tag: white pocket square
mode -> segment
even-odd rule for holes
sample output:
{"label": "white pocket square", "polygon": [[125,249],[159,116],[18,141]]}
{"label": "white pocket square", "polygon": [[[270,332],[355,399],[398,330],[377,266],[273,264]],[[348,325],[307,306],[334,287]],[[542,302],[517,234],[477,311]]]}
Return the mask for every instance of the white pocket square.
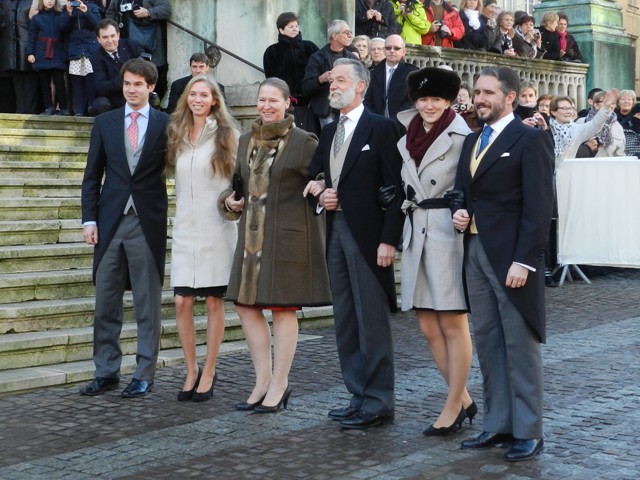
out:
{"label": "white pocket square", "polygon": [[510,156],[510,153],[508,152],[503,153],[500,157],[506,157]]}
{"label": "white pocket square", "polygon": [[361,151],[369,151],[370,149],[370,148],[369,144],[366,144],[362,149]]}

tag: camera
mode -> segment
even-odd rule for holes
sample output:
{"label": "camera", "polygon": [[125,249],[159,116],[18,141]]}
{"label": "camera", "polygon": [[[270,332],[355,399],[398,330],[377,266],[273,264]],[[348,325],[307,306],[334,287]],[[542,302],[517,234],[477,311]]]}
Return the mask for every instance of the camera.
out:
{"label": "camera", "polygon": [[467,108],[467,104],[463,104],[458,104],[457,106],[457,110],[460,111],[466,111],[468,107]]}
{"label": "camera", "polygon": [[536,30],[533,31],[534,37],[537,38],[541,36],[540,31],[536,29]]}
{"label": "camera", "polygon": [[77,8],[80,7],[81,3],[81,1],[70,1],[69,3],[71,7]]}
{"label": "camera", "polygon": [[133,0],[127,2],[126,1],[121,4],[120,7],[120,12],[123,13],[131,11],[134,9]]}

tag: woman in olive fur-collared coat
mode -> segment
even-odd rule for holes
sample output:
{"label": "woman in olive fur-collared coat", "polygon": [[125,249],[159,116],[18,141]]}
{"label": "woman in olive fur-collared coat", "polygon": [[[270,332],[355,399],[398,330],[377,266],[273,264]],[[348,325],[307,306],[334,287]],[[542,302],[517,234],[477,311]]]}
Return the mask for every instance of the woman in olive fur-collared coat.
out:
{"label": "woman in olive fur-collared coat", "polygon": [[[325,232],[324,215],[315,215],[302,194],[308,182],[310,160],[317,146],[317,136],[295,127],[293,116],[285,114],[290,106],[290,89],[282,79],[268,78],[259,87],[257,107],[260,117],[252,126],[252,130],[240,137],[234,179],[239,176],[241,182],[233,181],[243,198],[236,200],[231,187],[219,195],[219,211],[228,219],[239,219],[239,235],[226,297],[234,301],[250,351],[256,375],[256,383],[247,400],[236,404],[235,409],[260,413],[272,413],[286,407],[291,393],[288,376],[296,349],[298,330],[297,310],[304,306],[327,305],[332,303],[325,254]],[[271,353],[269,328],[263,312],[271,309],[273,320],[273,363]]]}

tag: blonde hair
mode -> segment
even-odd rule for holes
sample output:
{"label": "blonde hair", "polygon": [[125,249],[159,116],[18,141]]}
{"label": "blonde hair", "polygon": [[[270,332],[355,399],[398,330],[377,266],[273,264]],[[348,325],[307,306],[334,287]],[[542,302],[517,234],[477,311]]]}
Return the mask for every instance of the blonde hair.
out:
{"label": "blonde hair", "polygon": [[165,169],[169,174],[175,172],[177,156],[183,145],[184,138],[189,132],[193,125],[193,116],[188,104],[188,96],[193,85],[202,81],[210,90],[215,103],[211,108],[209,116],[217,122],[217,129],[215,135],[215,149],[211,159],[211,165],[214,173],[226,178],[231,178],[234,167],[237,150],[236,122],[227,109],[224,99],[216,82],[206,75],[199,75],[192,78],[187,85],[177,104],[176,111],[172,114],[168,129],[168,148]]}
{"label": "blonde hair", "polygon": [[627,89],[619,91],[617,97],[617,101],[618,101],[623,97],[628,97],[632,98],[635,103],[637,100],[637,96],[635,91],[628,89]]}
{"label": "blonde hair", "polygon": [[[460,11],[462,11],[467,8],[467,1],[469,0],[461,0],[460,6],[459,7]],[[478,4],[477,5],[476,10],[481,12],[483,8],[483,2],[482,0],[478,0]]]}
{"label": "blonde hair", "polygon": [[541,26],[545,27],[549,24],[560,19],[557,13],[553,12],[547,12],[542,16],[541,23],[540,21]]}

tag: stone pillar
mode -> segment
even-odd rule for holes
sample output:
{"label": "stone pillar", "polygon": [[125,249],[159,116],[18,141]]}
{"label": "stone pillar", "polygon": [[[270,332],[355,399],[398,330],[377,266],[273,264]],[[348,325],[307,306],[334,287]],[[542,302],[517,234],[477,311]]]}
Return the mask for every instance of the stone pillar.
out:
{"label": "stone pillar", "polygon": [[635,52],[631,40],[622,27],[622,11],[614,0],[541,0],[540,4],[535,7],[534,15],[538,23],[544,13],[563,11],[569,18],[569,31],[575,38],[581,51],[583,60],[590,65],[587,81],[587,91],[595,87],[607,89],[614,88],[625,89],[634,87],[635,64]]}

